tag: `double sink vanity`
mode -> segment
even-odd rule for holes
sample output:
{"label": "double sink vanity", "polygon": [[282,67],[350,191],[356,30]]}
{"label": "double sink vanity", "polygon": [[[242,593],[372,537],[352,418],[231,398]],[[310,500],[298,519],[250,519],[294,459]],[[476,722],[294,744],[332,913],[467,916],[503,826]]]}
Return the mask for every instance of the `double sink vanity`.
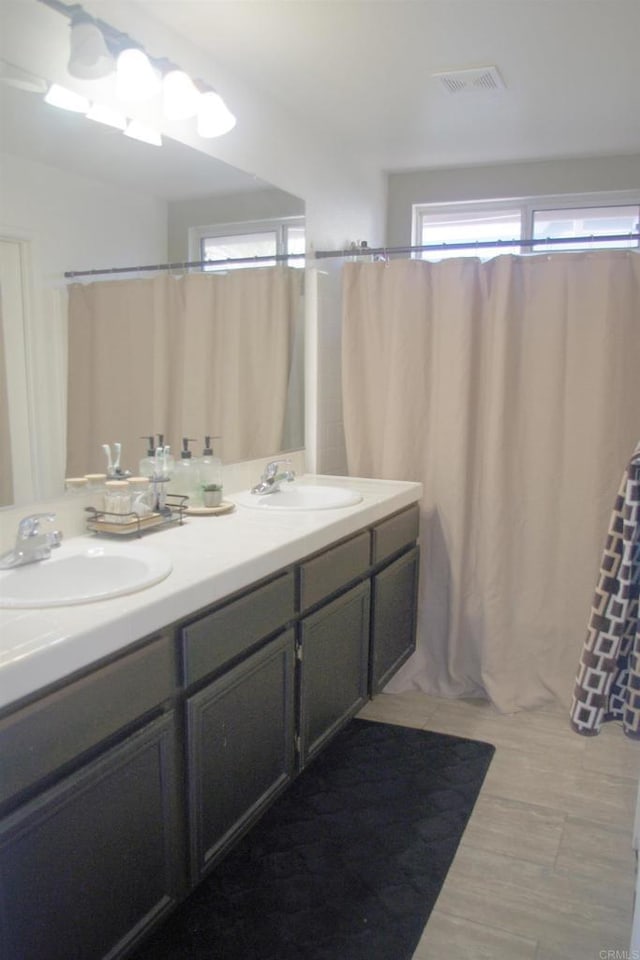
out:
{"label": "double sink vanity", "polygon": [[[193,888],[371,695],[379,691],[414,650],[418,570],[418,507],[421,485],[409,482],[305,477],[283,490],[289,501],[247,502],[238,493],[236,510],[222,517],[188,517],[184,523],[126,544],[86,536],[64,541],[51,560],[41,561],[38,583],[22,602],[0,577],[0,877],[0,941],[10,960],[101,960],[125,957]],[[158,562],[149,584],[79,603],[76,592],[91,589],[78,573],[65,581],[66,601],[56,606],[46,591],[46,563],[81,567],[117,556],[132,575]],[[331,488],[341,491],[343,503],[327,505]]]}

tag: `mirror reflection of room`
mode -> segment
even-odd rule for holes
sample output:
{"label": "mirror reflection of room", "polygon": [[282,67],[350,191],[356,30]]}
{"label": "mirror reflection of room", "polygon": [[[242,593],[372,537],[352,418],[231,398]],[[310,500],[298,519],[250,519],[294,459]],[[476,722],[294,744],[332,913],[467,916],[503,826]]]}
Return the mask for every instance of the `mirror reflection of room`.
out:
{"label": "mirror reflection of room", "polygon": [[[68,22],[54,10],[36,3],[7,5],[1,60],[0,106],[2,129],[2,229],[0,301],[3,313],[3,342],[14,361],[0,384],[6,396],[0,430],[3,459],[0,506],[28,503],[62,494],[65,478],[104,470],[102,443],[121,442],[124,466],[133,472],[145,450],[144,434],[163,433],[177,454],[183,436],[194,437],[201,446],[206,435],[221,436],[219,450],[226,463],[303,447],[304,443],[303,294],[305,206],[301,199],[173,138],[163,136],[161,148],[122,135],[119,131],[43,101],[43,72],[60,34],[60,50],[67,50]],[[203,267],[145,271],[134,267],[206,261]],[[96,275],[65,278],[65,274],[96,270]],[[233,260],[258,257],[257,266]],[[213,262],[231,258],[234,269]]]}

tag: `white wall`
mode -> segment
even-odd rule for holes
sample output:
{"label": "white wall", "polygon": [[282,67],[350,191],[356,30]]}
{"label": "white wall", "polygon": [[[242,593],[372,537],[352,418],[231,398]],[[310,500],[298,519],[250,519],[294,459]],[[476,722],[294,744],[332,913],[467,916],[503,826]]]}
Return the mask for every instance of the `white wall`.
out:
{"label": "white wall", "polygon": [[615,157],[579,158],[535,162],[462,167],[433,170],[419,170],[388,175],[386,244],[390,246],[411,244],[412,203],[441,203],[545,195],[640,189],[640,155]]}
{"label": "white wall", "polygon": [[28,478],[14,490],[16,502],[31,501],[31,484],[41,499],[57,494],[64,471],[64,437],[66,430],[66,317],[59,295],[64,289],[64,270],[165,261],[167,249],[167,206],[165,201],[113,187],[91,179],[6,154],[0,154],[0,236],[26,241],[28,268],[25,324],[28,334],[25,345],[28,355],[24,389],[31,402]]}
{"label": "white wall", "polygon": [[214,224],[233,223],[305,215],[305,204],[301,199],[276,188],[245,191],[241,193],[223,194],[168,202],[168,222],[169,236],[168,241],[169,259],[173,261],[184,260],[189,256],[189,228],[193,226],[206,226]]}
{"label": "white wall", "polygon": [[33,239],[44,283],[48,285],[62,285],[65,270],[150,262],[165,258],[167,251],[167,203],[154,197],[114,187],[91,178],[68,173],[57,168],[0,153],[0,177],[3,187],[0,197],[0,223],[4,230],[22,229]]}

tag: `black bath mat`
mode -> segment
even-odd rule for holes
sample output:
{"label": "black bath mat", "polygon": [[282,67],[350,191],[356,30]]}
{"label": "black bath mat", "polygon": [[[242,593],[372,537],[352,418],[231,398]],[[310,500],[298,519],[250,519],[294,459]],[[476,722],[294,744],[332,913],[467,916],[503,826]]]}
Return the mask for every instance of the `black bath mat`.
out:
{"label": "black bath mat", "polygon": [[493,746],[453,736],[354,719],[298,778],[202,884],[134,955],[133,960],[410,960],[445,879],[494,752]]}

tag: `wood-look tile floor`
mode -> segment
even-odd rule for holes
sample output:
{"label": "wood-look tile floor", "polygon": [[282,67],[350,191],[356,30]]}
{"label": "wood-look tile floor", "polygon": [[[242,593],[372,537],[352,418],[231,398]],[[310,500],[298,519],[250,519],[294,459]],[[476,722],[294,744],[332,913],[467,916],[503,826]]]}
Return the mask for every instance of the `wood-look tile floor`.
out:
{"label": "wood-look tile floor", "polygon": [[580,737],[569,728],[566,709],[559,704],[511,715],[500,715],[487,701],[443,700],[417,692],[378,695],[358,715],[363,718],[432,730],[490,742],[497,748],[479,797],[444,886],[414,956],[414,960],[599,960],[629,956],[633,901],[635,855],[632,849],[632,832],[640,765],[640,744],[625,738],[618,724],[608,724],[596,738]]}

